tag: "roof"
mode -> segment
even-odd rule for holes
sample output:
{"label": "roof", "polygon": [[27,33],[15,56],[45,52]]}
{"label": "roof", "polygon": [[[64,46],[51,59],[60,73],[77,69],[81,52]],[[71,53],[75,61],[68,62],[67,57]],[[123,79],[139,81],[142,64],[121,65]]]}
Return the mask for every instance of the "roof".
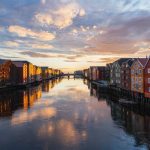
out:
{"label": "roof", "polygon": [[40,68],[43,70],[48,69],[49,69],[49,68],[45,66]]}
{"label": "roof", "polygon": [[121,58],[116,61],[114,62],[117,62],[121,67],[122,64],[132,58]]}
{"label": "roof", "polygon": [[26,63],[30,63],[30,62],[23,60],[15,60],[11,62],[15,62],[20,63],[18,62]]}
{"label": "roof", "polygon": [[137,60],[139,61],[143,68],[144,66],[145,68],[145,66],[147,63],[149,59],[150,58],[138,58]]}
{"label": "roof", "polygon": [[7,62],[7,61],[11,61],[10,60],[0,59],[0,64],[3,64]]}
{"label": "roof", "polygon": [[126,63],[131,67],[134,62],[137,58],[133,58],[129,59],[125,62],[123,63]]}
{"label": "roof", "polygon": [[17,67],[22,67],[25,63],[28,64],[26,62],[22,61],[12,61],[13,64]]}

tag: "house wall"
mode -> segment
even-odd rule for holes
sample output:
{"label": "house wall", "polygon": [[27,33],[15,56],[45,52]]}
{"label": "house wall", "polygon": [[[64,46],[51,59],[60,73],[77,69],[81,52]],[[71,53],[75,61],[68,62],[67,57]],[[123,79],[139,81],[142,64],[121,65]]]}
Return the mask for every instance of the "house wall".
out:
{"label": "house wall", "polygon": [[127,64],[129,63],[123,63],[121,67],[121,88],[127,90],[131,90],[131,69],[129,65]]}
{"label": "house wall", "polygon": [[145,97],[146,97],[150,98],[150,58],[144,70],[144,93]]}
{"label": "house wall", "polygon": [[144,71],[142,65],[136,60],[131,67],[131,90],[136,92],[143,93],[144,91],[144,86],[143,81],[144,77],[143,74],[144,76],[143,71]]}

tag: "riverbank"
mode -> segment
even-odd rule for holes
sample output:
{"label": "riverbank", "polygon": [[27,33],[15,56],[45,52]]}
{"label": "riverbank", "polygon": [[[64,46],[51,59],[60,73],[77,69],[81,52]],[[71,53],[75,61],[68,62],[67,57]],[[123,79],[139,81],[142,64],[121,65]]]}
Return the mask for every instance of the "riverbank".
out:
{"label": "riverbank", "polygon": [[[102,86],[99,82],[95,81],[90,81],[93,85],[98,87],[102,89],[103,91],[106,90],[109,94],[113,95],[113,96],[118,98],[119,101],[120,99],[120,103],[127,105],[127,101],[128,102],[129,102],[128,104],[131,105],[131,102],[129,101],[136,102],[133,104],[138,103],[143,103],[141,104],[147,103],[145,104],[149,103],[150,105],[150,98],[145,97],[144,94],[135,92],[134,91],[130,91],[123,89],[122,89],[118,87],[109,85],[106,87],[107,86]],[[121,102],[121,97],[124,97],[124,103],[122,100]]]}
{"label": "riverbank", "polygon": [[56,79],[59,78],[63,77],[62,76],[58,76],[56,77],[52,77],[47,79],[43,79],[39,81],[36,81],[31,83],[16,85],[9,85],[1,86],[0,88],[0,92],[13,90],[24,89],[31,87],[37,86],[43,82]]}

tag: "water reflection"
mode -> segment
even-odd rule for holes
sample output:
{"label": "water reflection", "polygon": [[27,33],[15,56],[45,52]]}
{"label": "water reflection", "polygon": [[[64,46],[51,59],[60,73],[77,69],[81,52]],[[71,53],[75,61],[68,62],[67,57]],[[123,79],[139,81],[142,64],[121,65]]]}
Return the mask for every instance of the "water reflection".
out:
{"label": "water reflection", "polygon": [[139,108],[132,109],[126,108],[112,101],[110,95],[108,95],[107,90],[97,88],[91,85],[89,81],[78,79],[60,79],[46,82],[36,87],[34,87],[24,90],[7,92],[0,95],[0,133],[4,136],[0,136],[0,149],[4,150],[15,149],[30,150],[34,149],[39,150],[47,150],[51,149],[56,150],[92,150],[90,149],[99,150],[99,149],[106,150],[114,150],[119,149],[123,150],[132,149],[132,150],[149,149],[150,137],[150,117],[145,113],[144,109],[137,109]]}
{"label": "water reflection", "polygon": [[42,96],[42,92],[49,92],[54,86],[62,81],[62,79],[58,79],[54,80],[51,81],[47,82],[46,82],[38,86],[29,88],[30,89],[14,91],[1,92],[0,95],[0,117],[7,117],[12,116],[13,112],[18,109],[22,109],[26,110],[30,108],[31,107],[33,107],[35,102],[39,100]]}
{"label": "water reflection", "polygon": [[[127,108],[116,103],[110,100],[112,99],[111,95],[109,95],[107,94],[107,90],[104,90],[98,87],[92,86],[89,81],[87,81],[83,83],[86,84],[90,89],[91,96],[92,96],[96,97],[98,101],[101,100],[105,100],[107,104],[111,109],[111,115],[114,122],[117,126],[117,127],[122,129],[129,135],[134,136],[135,140],[135,147],[138,147],[143,145],[146,144],[148,149],[150,149],[150,118],[149,113],[150,115],[150,110],[148,106],[146,108],[144,105],[140,105],[136,107],[131,108]],[[90,83],[90,87],[89,85]]]}

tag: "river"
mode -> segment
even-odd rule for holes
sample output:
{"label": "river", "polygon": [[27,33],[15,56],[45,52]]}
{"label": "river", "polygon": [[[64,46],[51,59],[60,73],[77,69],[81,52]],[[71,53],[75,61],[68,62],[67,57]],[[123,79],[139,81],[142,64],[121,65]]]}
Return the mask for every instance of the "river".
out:
{"label": "river", "polygon": [[142,150],[149,149],[150,137],[150,117],[146,113],[130,110],[121,106],[117,103],[113,102],[107,93],[100,93],[95,89],[91,88],[90,83],[82,79],[70,79],[64,78],[46,82],[36,87],[29,88],[25,90],[11,91],[0,93],[0,150]]}

